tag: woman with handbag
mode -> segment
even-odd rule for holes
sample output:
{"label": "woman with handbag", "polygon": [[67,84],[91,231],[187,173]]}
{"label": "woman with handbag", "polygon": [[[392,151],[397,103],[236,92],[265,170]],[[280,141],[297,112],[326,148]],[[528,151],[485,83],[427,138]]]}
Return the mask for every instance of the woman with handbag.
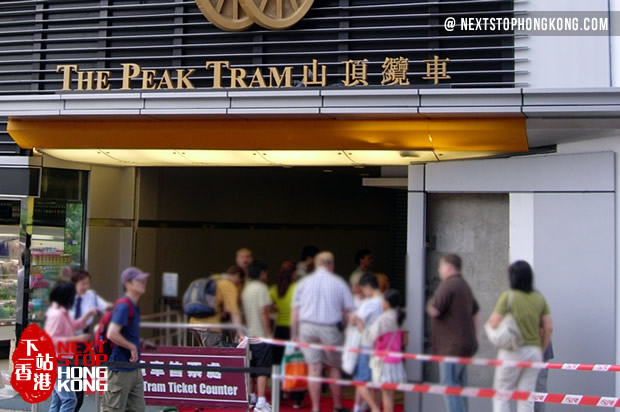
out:
{"label": "woman with handbag", "polygon": [[[384,295],[383,304],[383,312],[372,325],[368,331],[368,339],[374,342],[374,350],[379,351],[402,352],[402,347],[406,345],[407,337],[406,333],[401,329],[405,316],[402,310],[402,295],[396,290],[388,290]],[[373,383],[401,383],[407,381],[407,377],[403,362],[402,357],[389,357],[381,358],[373,356],[371,360],[372,379]],[[383,408],[383,412],[394,412],[394,391],[381,389]]]}
{"label": "woman with handbag", "polygon": [[[551,338],[552,330],[552,321],[549,307],[544,297],[533,288],[533,272],[531,267],[526,261],[517,261],[509,267],[510,290],[503,293],[498,300],[494,311],[485,327],[490,340],[499,348],[498,359],[502,360],[542,362],[542,355],[548,346]],[[531,392],[535,390],[538,373],[537,369],[514,368],[501,366],[496,369],[494,380],[494,389],[502,391],[510,391],[515,390]],[[493,412],[510,412],[510,402],[506,400],[494,399],[493,404]],[[534,402],[521,401],[517,405],[517,412],[534,412]]]}

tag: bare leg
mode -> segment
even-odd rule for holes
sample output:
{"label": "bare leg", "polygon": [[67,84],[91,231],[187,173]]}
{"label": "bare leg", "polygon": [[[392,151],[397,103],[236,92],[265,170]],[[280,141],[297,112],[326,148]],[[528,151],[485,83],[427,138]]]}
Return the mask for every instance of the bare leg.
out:
{"label": "bare leg", "polygon": [[354,406],[356,407],[360,407],[362,402],[362,397],[360,392],[360,388],[356,388],[354,402]]}
{"label": "bare leg", "polygon": [[[312,406],[312,412],[318,412],[320,409],[320,402],[321,382],[314,382],[310,381],[308,385]],[[322,370],[322,363],[314,363],[309,365],[309,377],[320,377]]]}
{"label": "bare leg", "polygon": [[364,387],[359,387],[358,386],[357,391],[365,401],[366,401],[372,412],[379,412],[380,410],[379,406],[376,401],[374,395],[368,388]]}
{"label": "bare leg", "polygon": [[383,402],[383,412],[393,412],[394,410],[394,391],[390,390],[381,390]]}
{"label": "bare leg", "polygon": [[266,376],[261,376],[257,378],[257,395],[259,398],[264,397],[266,396],[267,380],[268,380]]}
{"label": "bare leg", "polygon": [[252,394],[254,393],[255,395],[256,387],[255,380],[254,378],[250,378],[249,381],[249,393]]}
{"label": "bare leg", "polygon": [[[334,409],[342,409],[341,394],[341,386],[335,384],[330,385],[330,390],[332,394],[333,402]],[[340,369],[336,367],[330,367],[329,376],[332,379],[341,379],[341,374]]]}

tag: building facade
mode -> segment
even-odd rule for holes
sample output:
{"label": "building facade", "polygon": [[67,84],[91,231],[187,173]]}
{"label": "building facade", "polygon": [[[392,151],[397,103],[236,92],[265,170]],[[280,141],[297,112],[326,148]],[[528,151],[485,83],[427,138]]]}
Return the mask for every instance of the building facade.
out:
{"label": "building facade", "polygon": [[[35,213],[30,226],[52,227],[55,207],[65,219],[68,205],[83,223],[83,230],[64,236],[63,256],[93,272],[95,289],[112,300],[121,286],[109,280],[127,266],[135,263],[155,274],[145,311],[157,311],[162,272],[179,272],[183,286],[207,266],[224,269],[236,247],[251,245],[275,267],[282,255],[295,255],[306,240],[335,249],[344,275],[353,269],[350,257],[358,246],[370,246],[395,285],[406,288],[410,353],[427,351],[428,327],[423,305],[437,283],[435,267],[440,254],[457,252],[465,257],[465,272],[488,317],[500,292],[507,287],[508,262],[523,258],[533,263],[537,287],[548,298],[555,324],[554,342],[557,361],[580,363],[620,363],[620,309],[618,303],[617,259],[620,255],[617,154],[620,150],[620,43],[615,35],[618,1],[596,0],[580,6],[559,0],[527,2],[503,1],[326,0],[267,3],[262,11],[254,1],[176,0],[65,0],[52,2],[23,0],[0,3],[0,153],[2,199],[29,198]],[[446,18],[509,18],[580,12],[610,17],[607,34],[537,33],[511,30],[446,31]],[[551,372],[550,392],[613,396],[620,393],[620,381],[611,373]],[[407,411],[442,410],[440,398],[408,394]],[[410,381],[436,379],[436,366],[409,364]],[[492,370],[471,368],[472,385],[491,386]],[[494,350],[483,336],[479,356],[494,357]],[[33,233],[33,242],[58,235],[50,229]],[[477,411],[491,410],[489,401],[471,400]],[[266,240],[281,249],[274,252],[261,246]],[[11,179],[16,170],[26,173],[18,180]]]}

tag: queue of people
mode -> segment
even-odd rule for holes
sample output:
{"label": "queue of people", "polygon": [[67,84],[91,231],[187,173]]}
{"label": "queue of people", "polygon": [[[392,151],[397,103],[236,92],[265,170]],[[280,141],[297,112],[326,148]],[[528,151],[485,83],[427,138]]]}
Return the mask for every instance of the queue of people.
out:
{"label": "queue of people", "polygon": [[[343,345],[345,327],[359,332],[359,349],[401,352],[408,342],[408,333],[402,328],[404,317],[403,298],[399,291],[386,289],[385,279],[372,272],[373,259],[370,251],[363,249],[355,257],[358,268],[347,282],[335,272],[335,256],[329,252],[320,252],[312,245],[303,249],[301,262],[284,261],[279,268],[276,284],[268,287],[269,269],[266,264],[255,259],[249,249],[239,249],[234,264],[224,274],[211,276],[213,289],[213,313],[208,317],[192,316],[201,345],[211,347],[229,347],[237,345],[247,332],[252,367],[266,371],[283,360],[283,348],[266,344],[259,338],[272,338],[337,346]],[[105,301],[90,289],[90,273],[80,270],[72,273],[72,282],[58,282],[51,293],[45,328],[54,341],[88,341],[92,339],[91,318],[111,309],[106,337],[114,344],[109,361],[138,362],[140,357],[139,310],[137,303],[144,293],[149,275],[136,268],[128,268],[120,275],[125,295],[114,304]],[[440,284],[425,308],[431,321],[432,354],[459,357],[474,357],[482,327],[480,307],[462,272],[463,263],[459,256],[450,253],[440,259],[438,269]],[[519,261],[510,265],[508,272],[510,288],[501,294],[485,327],[490,337],[509,317],[520,330],[518,346],[500,348],[498,358],[504,360],[540,361],[554,357],[551,345],[552,323],[549,306],[542,295],[534,289],[534,272],[527,262]],[[145,410],[142,375],[137,369],[111,368],[106,392],[102,404],[103,411]],[[379,383],[399,383],[408,381],[401,357],[376,358],[361,352],[357,357],[352,375],[355,381]],[[499,390],[534,391],[546,386],[546,376],[536,370],[500,366],[495,370],[494,387]],[[310,377],[328,377],[336,381],[342,377],[342,353],[302,348]],[[394,411],[394,392],[386,390],[377,391],[360,386],[356,391],[354,412]],[[250,376],[250,402],[256,412],[272,412],[266,397],[269,376],[266,372]],[[461,364],[445,363],[440,367],[441,383],[447,386],[467,386],[467,367]],[[82,404],[79,395],[59,390],[57,384],[50,411],[77,412]],[[319,412],[322,384],[310,380],[308,389],[312,412]],[[445,399],[447,412],[468,411],[467,399],[448,395]],[[332,384],[330,388],[335,412],[349,412],[343,406],[340,385]],[[219,324],[230,321],[239,327],[238,332],[200,328],[200,324]],[[519,401],[517,412],[545,410],[531,401]],[[494,399],[493,412],[510,411],[509,401]],[[296,409],[302,407],[304,393],[291,394]]]}

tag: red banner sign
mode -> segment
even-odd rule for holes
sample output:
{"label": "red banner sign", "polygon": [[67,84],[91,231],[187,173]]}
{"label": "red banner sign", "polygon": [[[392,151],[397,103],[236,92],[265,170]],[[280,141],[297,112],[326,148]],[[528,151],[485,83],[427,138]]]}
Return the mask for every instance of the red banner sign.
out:
{"label": "red banner sign", "polygon": [[[179,407],[248,410],[248,399],[246,373],[196,371],[148,368],[142,370],[144,382],[144,390],[146,405],[168,406],[173,405]],[[233,367],[240,368],[248,367],[247,354],[245,349],[174,347],[160,347],[153,351],[146,351],[141,354],[141,361],[156,365],[177,366]]]}

